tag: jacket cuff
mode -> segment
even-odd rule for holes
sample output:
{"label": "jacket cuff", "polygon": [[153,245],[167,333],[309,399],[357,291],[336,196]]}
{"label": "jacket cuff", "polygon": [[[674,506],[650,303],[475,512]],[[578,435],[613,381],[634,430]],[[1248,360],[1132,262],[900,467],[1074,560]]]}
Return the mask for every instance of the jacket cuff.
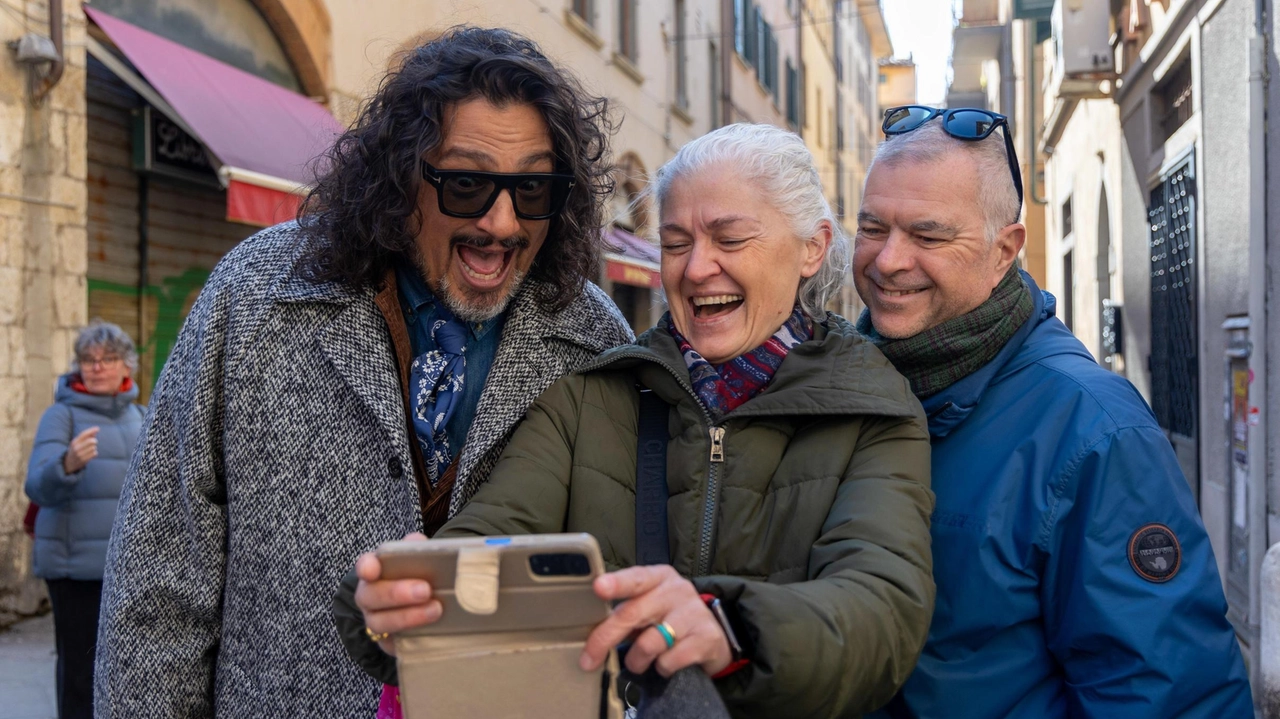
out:
{"label": "jacket cuff", "polygon": [[[717,598],[733,633],[740,647],[740,652],[733,657],[734,661],[730,666],[736,671],[749,663],[756,655],[756,643],[757,631],[743,618],[736,599],[742,594],[740,587],[735,591],[729,587],[719,586],[711,576],[692,580],[705,602],[708,597]],[[725,671],[712,678],[717,679],[732,673],[732,671]]]}
{"label": "jacket cuff", "polygon": [[333,618],[339,636],[350,659],[364,672],[382,684],[398,686],[398,675],[395,658],[382,651],[380,647],[367,636],[362,613],[355,602],[355,593],[359,581],[354,568],[343,577],[333,600]]}
{"label": "jacket cuff", "polygon": [[83,473],[87,465],[74,472],[67,472],[65,469],[66,450],[56,457],[55,461],[51,463],[46,471],[54,479],[63,483],[72,483],[79,480]]}

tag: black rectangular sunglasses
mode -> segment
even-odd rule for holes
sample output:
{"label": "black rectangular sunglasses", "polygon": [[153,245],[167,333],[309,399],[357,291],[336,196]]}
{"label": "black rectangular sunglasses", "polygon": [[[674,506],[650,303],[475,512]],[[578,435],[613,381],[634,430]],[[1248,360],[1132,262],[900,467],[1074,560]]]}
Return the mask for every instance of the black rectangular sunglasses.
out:
{"label": "black rectangular sunglasses", "polygon": [[942,109],[916,105],[908,105],[886,109],[881,131],[887,136],[901,135],[917,129],[935,118],[942,117],[942,129],[949,135],[961,140],[978,141],[986,139],[997,128],[1003,126],[1003,134],[1007,158],[1020,205],[1019,216],[1023,199],[1023,187],[1019,164],[1006,116],[989,111],[973,108]]}
{"label": "black rectangular sunglasses", "polygon": [[572,175],[557,173],[496,173],[468,170],[440,170],[423,161],[422,177],[437,190],[438,205],[441,213],[448,216],[462,218],[482,217],[489,212],[501,191],[506,190],[511,196],[516,217],[531,220],[542,220],[554,217],[562,210],[575,183]]}

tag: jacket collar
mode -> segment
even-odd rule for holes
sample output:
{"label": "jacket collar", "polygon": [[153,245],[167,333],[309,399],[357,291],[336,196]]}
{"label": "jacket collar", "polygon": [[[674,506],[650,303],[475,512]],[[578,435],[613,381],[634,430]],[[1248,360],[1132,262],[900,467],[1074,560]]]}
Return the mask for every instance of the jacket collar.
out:
{"label": "jacket collar", "polygon": [[[814,323],[814,338],[791,349],[768,387],[723,418],[778,416],[865,415],[904,417],[916,415],[918,404],[907,382],[869,342],[844,318],[828,313],[826,321]],[[636,368],[639,380],[669,403],[698,402],[691,391],[687,367],[676,342],[669,332],[659,326],[648,331],[634,344],[611,349],[581,371]]]}
{"label": "jacket collar", "polygon": [[921,401],[928,419],[930,434],[936,438],[945,437],[965,420],[975,409],[990,385],[1003,376],[1003,370],[1014,371],[1013,361],[1019,354],[1033,330],[1043,322],[1054,317],[1057,302],[1049,293],[1042,291],[1027,272],[1020,270],[1023,278],[1031,292],[1034,308],[1031,316],[1006,344],[993,360],[972,374],[960,380],[941,392]]}
{"label": "jacket collar", "polygon": [[316,281],[308,277],[301,266],[308,243],[307,235],[297,226],[297,221],[291,221],[273,229],[290,238],[292,244],[288,270],[270,290],[270,297],[276,301],[291,302],[349,303],[363,296],[371,298],[375,291],[371,288],[355,288],[335,281]]}
{"label": "jacket collar", "polygon": [[[506,311],[509,319],[515,316],[530,319],[529,326],[543,333],[545,337],[566,341],[599,352],[615,345],[609,341],[612,337],[602,337],[593,323],[598,320],[599,310],[592,307],[590,302],[575,302],[559,313],[547,314],[537,304],[537,295],[541,284],[531,279],[524,282]],[[317,281],[307,277],[301,266],[302,252],[302,241],[300,241],[290,270],[273,289],[271,295],[275,300],[283,302],[349,303],[364,299],[371,300],[376,293],[375,288],[356,288],[333,281]]]}
{"label": "jacket collar", "polygon": [[[536,302],[542,284],[526,279],[506,310],[499,346],[459,461],[450,513],[470,498],[477,480],[471,475],[488,452],[502,440],[540,394],[575,365],[632,337],[619,335],[620,317],[603,292],[588,282],[580,298],[558,313],[548,313]],[[375,287],[354,288],[335,282],[308,279],[300,266],[304,242],[298,241],[290,271],[270,290],[277,302],[344,305],[318,334],[321,349],[350,387],[375,416],[395,445],[404,448],[402,463],[410,461],[398,367],[381,312],[375,303]]]}
{"label": "jacket collar", "polygon": [[139,388],[136,382],[129,381],[128,387],[115,394],[109,395],[97,395],[77,390],[75,386],[79,381],[79,377],[74,373],[66,373],[59,378],[55,395],[55,402],[90,410],[109,417],[118,417],[139,397]]}

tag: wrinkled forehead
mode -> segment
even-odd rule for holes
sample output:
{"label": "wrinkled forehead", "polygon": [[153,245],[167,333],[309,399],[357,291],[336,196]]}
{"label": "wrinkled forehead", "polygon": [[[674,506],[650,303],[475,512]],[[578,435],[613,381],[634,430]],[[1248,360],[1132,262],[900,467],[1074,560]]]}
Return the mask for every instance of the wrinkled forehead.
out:
{"label": "wrinkled forehead", "polygon": [[745,175],[735,162],[720,161],[687,168],[669,177],[657,194],[659,217],[663,218],[692,211],[707,221],[724,216],[748,217],[758,221],[763,212],[773,209],[773,203],[761,190],[759,183]]}
{"label": "wrinkled forehead", "polygon": [[866,179],[860,211],[875,216],[883,223],[906,225],[928,220],[955,226],[961,229],[982,227],[984,223],[979,181],[973,162],[964,152],[929,159],[897,158],[891,161],[878,161],[872,167]]}

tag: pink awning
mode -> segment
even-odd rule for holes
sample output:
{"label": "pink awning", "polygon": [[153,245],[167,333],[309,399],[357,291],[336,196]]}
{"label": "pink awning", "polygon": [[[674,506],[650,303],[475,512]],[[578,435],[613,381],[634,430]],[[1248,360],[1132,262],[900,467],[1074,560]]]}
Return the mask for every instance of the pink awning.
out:
{"label": "pink awning", "polygon": [[[221,173],[225,185],[233,180],[283,194],[297,194],[314,181],[308,164],[327,149],[344,129],[324,107],[306,97],[101,12],[86,5],[86,15],[102,29],[128,59],[222,164]],[[240,217],[235,219],[257,223],[261,220]]]}
{"label": "pink awning", "polygon": [[606,265],[606,277],[614,282],[653,289],[661,288],[660,267],[660,249],[653,244],[619,227],[611,226],[604,230],[605,243],[608,250],[605,255]]}

